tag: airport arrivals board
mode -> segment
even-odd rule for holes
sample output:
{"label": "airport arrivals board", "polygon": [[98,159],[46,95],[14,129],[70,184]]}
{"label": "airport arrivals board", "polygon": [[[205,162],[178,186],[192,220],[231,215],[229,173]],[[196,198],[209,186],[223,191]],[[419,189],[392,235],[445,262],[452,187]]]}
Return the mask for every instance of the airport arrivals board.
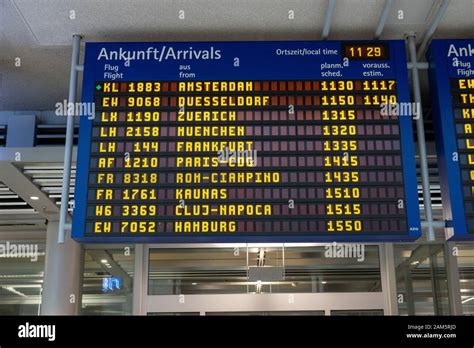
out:
{"label": "airport arrivals board", "polygon": [[404,41],[283,41],[274,42],[86,43],[82,102],[95,104],[95,113],[81,118],[80,125],[73,220],[73,239],[90,242],[291,242],[412,240],[421,236],[411,115],[401,115],[392,109],[399,103],[410,104]]}
{"label": "airport arrivals board", "polygon": [[430,91],[433,110],[433,120],[435,128],[436,142],[444,217],[448,222],[446,237],[453,240],[474,240],[474,234],[474,40],[433,40],[428,53],[428,58],[430,66]]}

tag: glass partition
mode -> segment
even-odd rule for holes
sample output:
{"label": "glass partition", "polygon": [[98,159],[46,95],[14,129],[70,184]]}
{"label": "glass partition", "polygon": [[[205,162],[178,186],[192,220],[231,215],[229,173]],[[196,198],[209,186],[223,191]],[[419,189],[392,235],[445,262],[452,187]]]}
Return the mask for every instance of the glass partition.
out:
{"label": "glass partition", "polygon": [[149,254],[148,295],[205,294],[277,293],[311,293],[334,292],[381,292],[379,252],[377,245],[351,244],[323,245],[302,247],[264,246],[250,246],[241,248],[151,248]]}
{"label": "glass partition", "polygon": [[0,315],[39,315],[41,303],[41,292],[44,274],[45,256],[45,246],[44,242],[30,241],[0,241]]}
{"label": "glass partition", "polygon": [[247,292],[247,254],[245,248],[162,248],[149,250],[149,266],[148,295],[198,294],[234,294]]}
{"label": "glass partition", "polygon": [[448,288],[447,282],[445,257],[443,244],[436,243],[430,244],[412,244],[395,244],[394,248],[398,301],[399,315],[449,315]]}
{"label": "glass partition", "polygon": [[84,257],[83,291],[82,300],[82,309],[81,314],[86,315],[132,315],[133,297],[134,255],[134,248],[127,246],[126,247],[114,249],[86,249]]}
{"label": "glass partition", "polygon": [[460,284],[461,298],[463,310],[463,315],[474,315],[474,245],[465,243],[457,243],[457,257],[459,272]]}
{"label": "glass partition", "polygon": [[379,254],[378,246],[353,243],[339,243],[313,247],[285,247],[285,281],[272,287],[273,292],[285,293],[310,293],[355,292],[381,292],[381,278]]}

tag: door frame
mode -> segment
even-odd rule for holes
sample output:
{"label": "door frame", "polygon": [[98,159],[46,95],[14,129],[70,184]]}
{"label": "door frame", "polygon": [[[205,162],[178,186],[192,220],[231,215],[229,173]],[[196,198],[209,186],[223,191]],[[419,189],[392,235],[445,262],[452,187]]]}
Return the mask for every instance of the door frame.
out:
{"label": "door frame", "polygon": [[[133,315],[146,315],[150,313],[199,313],[204,316],[206,312],[242,312],[305,311],[324,311],[329,316],[332,310],[383,310],[384,315],[398,315],[393,243],[369,243],[379,247],[379,257],[381,276],[381,292],[330,293],[244,294],[181,295],[148,295],[149,250],[157,248],[203,248],[218,247],[245,248],[259,245],[241,243],[233,244],[135,244],[135,264],[133,294]],[[306,243],[302,244],[288,243],[265,243],[266,247],[279,246],[316,246],[327,245],[327,243]]]}

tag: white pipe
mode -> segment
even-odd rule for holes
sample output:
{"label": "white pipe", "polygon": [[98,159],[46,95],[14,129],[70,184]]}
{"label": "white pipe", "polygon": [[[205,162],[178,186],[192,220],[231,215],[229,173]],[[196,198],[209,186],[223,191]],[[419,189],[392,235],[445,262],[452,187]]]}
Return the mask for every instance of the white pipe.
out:
{"label": "white pipe", "polygon": [[[74,132],[74,117],[72,108],[68,108],[67,119],[66,138],[64,158],[64,167],[62,183],[61,202],[60,208],[58,242],[60,244],[64,243],[66,231],[65,228],[68,216],[69,197],[70,187],[70,180],[72,156]],[[81,36],[77,35],[73,35],[72,55],[71,64],[69,90],[68,103],[75,103],[76,101],[77,89],[78,69],[77,70],[79,60]]]}
{"label": "white pipe", "polygon": [[390,10],[393,2],[393,0],[385,0],[384,6],[381,14],[379,20],[374,37],[375,39],[379,39],[381,36]]}
{"label": "white pipe", "polygon": [[420,113],[416,119],[417,134],[418,140],[420,163],[422,182],[424,206],[426,220],[428,229],[427,238],[428,241],[435,241],[435,235],[433,226],[432,207],[430,187],[428,163],[427,157],[423,118],[422,103],[416,53],[416,38],[414,33],[407,35],[410,59],[413,66],[412,71],[412,76],[414,100],[420,107],[418,109]]}
{"label": "white pipe", "polygon": [[438,26],[446,11],[449,4],[450,0],[443,0],[443,1],[434,18],[426,32],[417,54],[417,60],[422,60],[424,57],[425,52],[429,42],[431,38]]}
{"label": "white pipe", "polygon": [[325,17],[324,20],[324,22],[322,34],[322,39],[324,40],[328,38],[330,27],[331,19],[332,15],[335,5],[335,0],[328,0],[328,4]]}

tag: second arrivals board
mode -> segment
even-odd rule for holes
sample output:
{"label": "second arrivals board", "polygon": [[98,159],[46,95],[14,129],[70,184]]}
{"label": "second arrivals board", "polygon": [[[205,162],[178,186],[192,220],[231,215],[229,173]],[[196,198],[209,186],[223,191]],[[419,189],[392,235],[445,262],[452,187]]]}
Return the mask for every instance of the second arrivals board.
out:
{"label": "second arrivals board", "polygon": [[73,237],[81,241],[120,242],[286,242],[412,240],[420,236],[420,226],[411,114],[402,114],[393,106],[410,105],[404,41],[350,42],[328,41],[295,41],[288,42],[98,43],[87,43],[82,102],[95,103],[95,117],[81,118],[73,227]]}
{"label": "second arrivals board", "polygon": [[446,230],[446,238],[456,240],[474,240],[474,95],[474,40],[433,40],[428,53],[428,58],[430,66],[430,74],[431,98],[433,110],[433,120],[435,128],[436,142],[444,217],[448,222],[449,226]]}

